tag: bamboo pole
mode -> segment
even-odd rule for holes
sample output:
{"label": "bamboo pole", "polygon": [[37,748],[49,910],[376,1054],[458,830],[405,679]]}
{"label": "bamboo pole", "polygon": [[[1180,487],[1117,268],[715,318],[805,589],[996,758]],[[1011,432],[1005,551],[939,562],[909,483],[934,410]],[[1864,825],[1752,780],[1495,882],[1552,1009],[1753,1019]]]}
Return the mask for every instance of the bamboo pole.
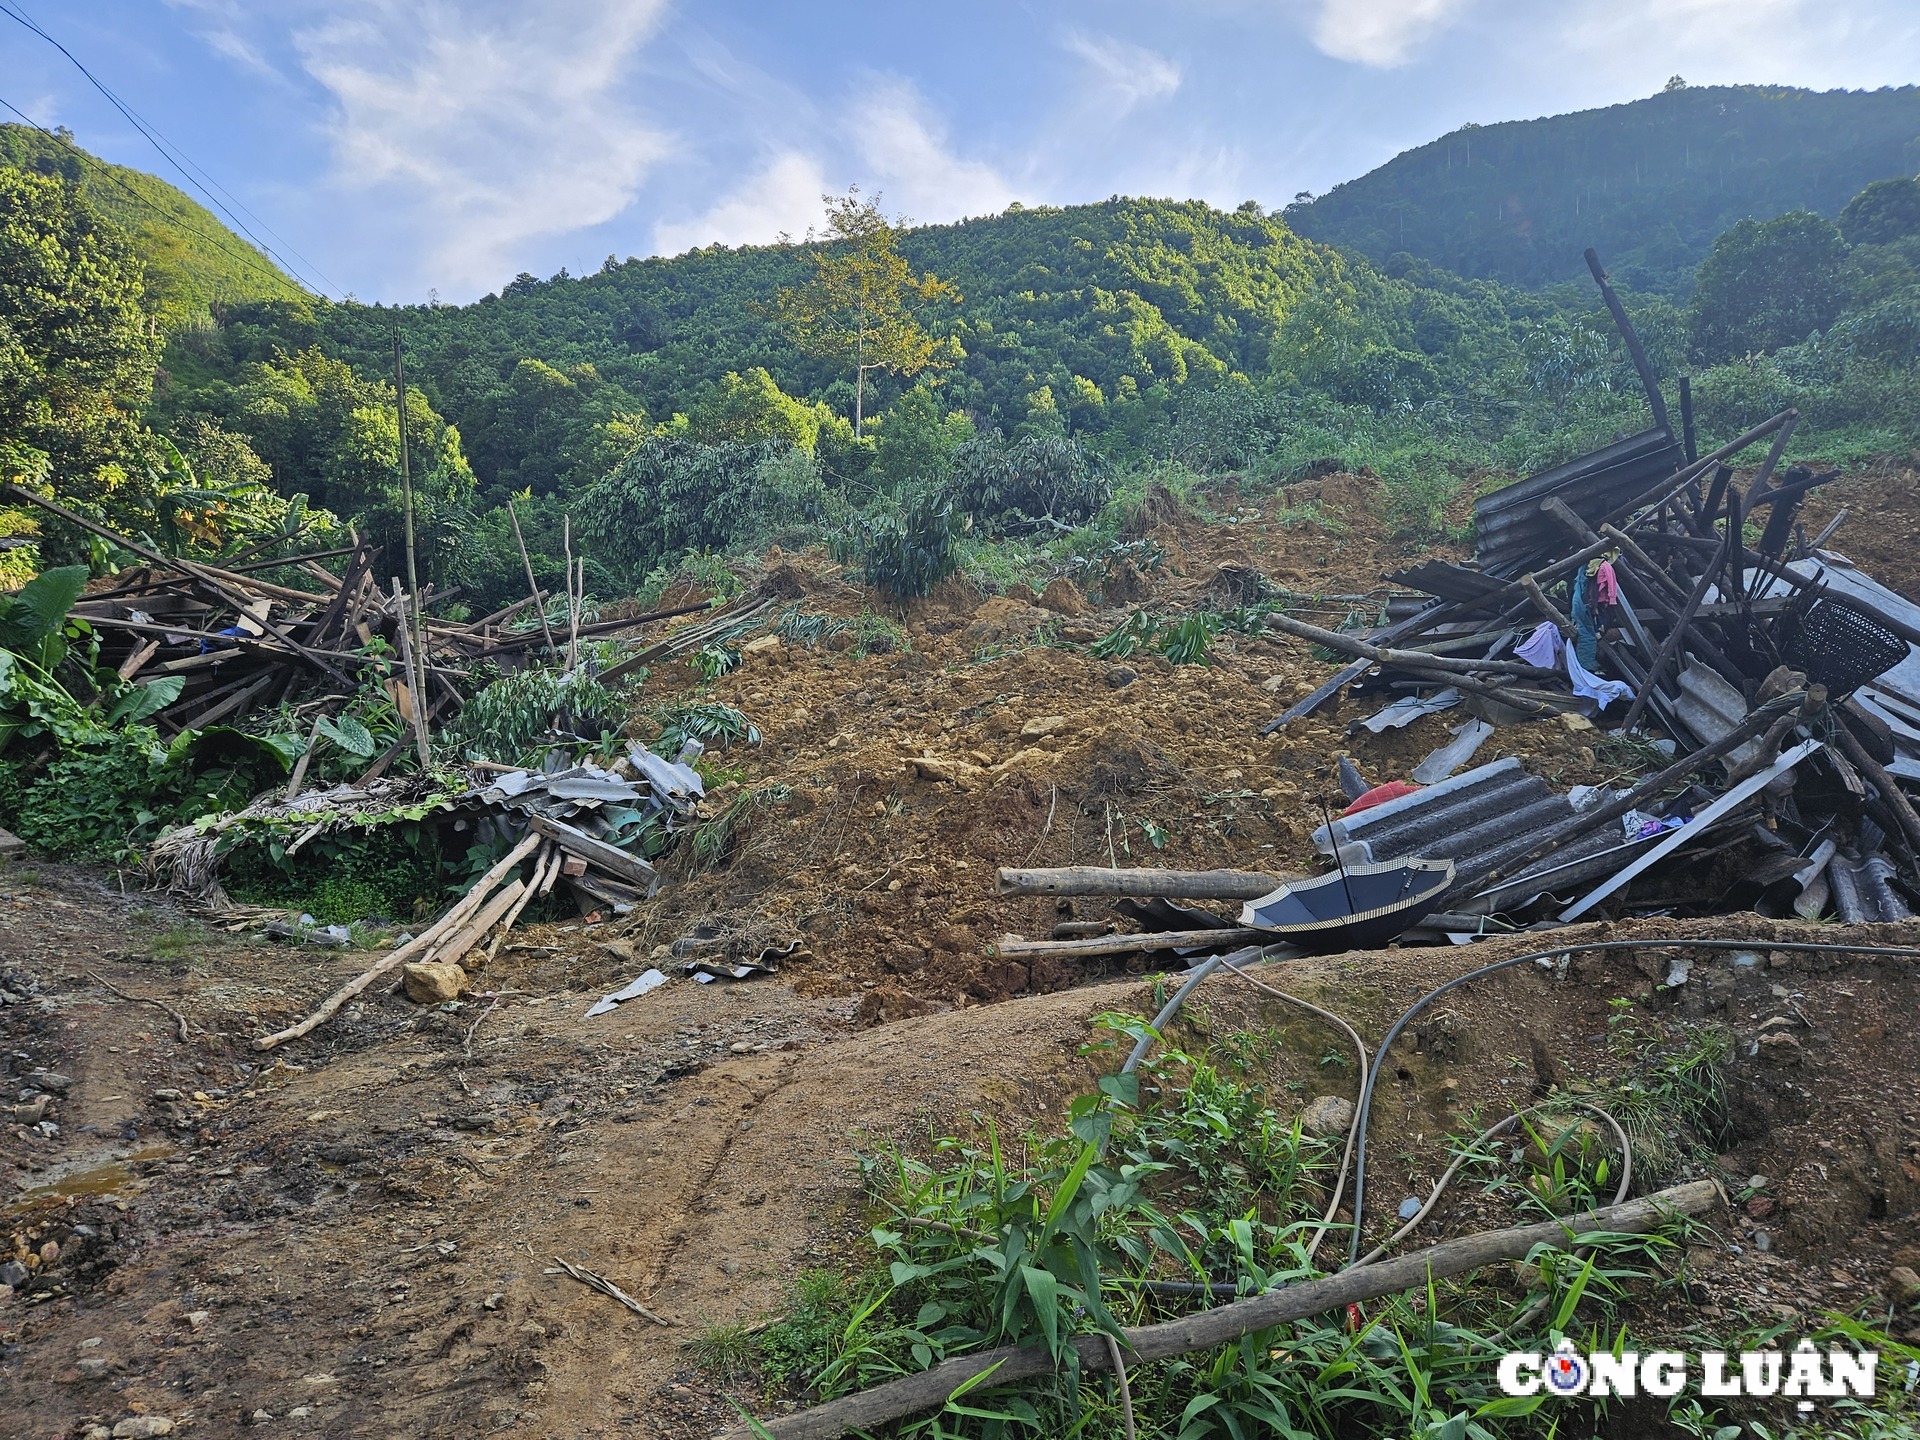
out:
{"label": "bamboo pole", "polygon": [[1119,868],[1075,867],[1023,869],[1001,867],[997,875],[997,892],[1004,896],[1035,896],[1040,895],[1150,897],[1232,900],[1259,899],[1288,882],[1284,878],[1258,872],[1223,870],[1188,872],[1156,868]]}
{"label": "bamboo pole", "polygon": [[[1482,1232],[1315,1280],[1289,1286],[1157,1324],[1123,1330],[1117,1340],[1128,1366],[1212,1348],[1278,1325],[1410,1289],[1493,1264],[1526,1258],[1539,1245],[1571,1251],[1606,1234],[1644,1234],[1682,1215],[1700,1215],[1725,1202],[1716,1182],[1700,1179],[1640,1199],[1534,1225]],[[1053,1373],[1063,1364],[1041,1346],[1008,1346],[946,1361],[920,1373],[782,1417],[727,1428],[715,1440],[753,1440],[757,1435],[779,1440],[828,1440],[942,1405],[968,1382],[1006,1385]],[[1104,1333],[1073,1338],[1081,1371],[1112,1370],[1114,1360]]]}
{"label": "bamboo pole", "polygon": [[417,752],[422,774],[430,769],[431,757],[426,714],[425,677],[424,668],[416,672],[415,658],[416,644],[409,600],[401,592],[397,576],[393,586],[393,597],[399,612],[398,628],[402,661],[407,673],[410,694],[408,712],[414,731]]}
{"label": "bamboo pole", "polygon": [[253,1042],[255,1049],[265,1051],[307,1034],[331,1017],[348,1001],[400,965],[427,951],[476,909],[501,880],[539,847],[542,837],[529,832],[508,855],[483,876],[430,927],[329,996],[315,1011],[298,1023],[275,1034],[259,1037]]}
{"label": "bamboo pole", "polygon": [[541,624],[549,653],[555,649],[555,640],[547,618],[540,590],[535,580],[520,524],[511,498],[508,499],[508,507],[515,535],[533,602],[539,609]]}

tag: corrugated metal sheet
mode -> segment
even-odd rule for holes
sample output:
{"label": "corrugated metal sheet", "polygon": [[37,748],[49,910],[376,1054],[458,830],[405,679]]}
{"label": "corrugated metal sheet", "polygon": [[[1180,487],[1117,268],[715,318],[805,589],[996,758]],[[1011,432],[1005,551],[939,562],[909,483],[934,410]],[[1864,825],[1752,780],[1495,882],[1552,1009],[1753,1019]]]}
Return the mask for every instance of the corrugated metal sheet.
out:
{"label": "corrugated metal sheet", "polygon": [[1560,498],[1591,527],[1616,512],[1652,495],[1684,462],[1684,452],[1667,431],[1654,428],[1479,498],[1475,504],[1476,556],[1481,572],[1507,579],[1532,565],[1544,554],[1565,552],[1569,538],[1560,522],[1540,511],[1540,503],[1551,496]]}
{"label": "corrugated metal sheet", "polygon": [[1463,602],[1478,600],[1504,588],[1503,582],[1468,568],[1442,561],[1429,559],[1418,564],[1386,575],[1388,581],[1413,588],[1448,601]]}
{"label": "corrugated metal sheet", "polygon": [[1841,854],[1834,856],[1828,867],[1835,912],[1846,923],[1892,922],[1909,918],[1914,913],[1889,883],[1897,870],[1884,855],[1875,854],[1864,859]]}
{"label": "corrugated metal sheet", "polygon": [[[1331,856],[1336,839],[1347,862],[1387,861],[1410,856],[1453,860],[1463,873],[1500,865],[1523,854],[1549,829],[1575,813],[1573,799],[1526,772],[1517,758],[1507,757],[1385,804],[1318,828],[1311,838],[1320,852]],[[1658,836],[1626,841],[1617,822],[1574,840],[1515,875],[1450,906],[1463,913],[1487,913],[1521,907],[1548,891],[1567,897],[1628,864]]]}

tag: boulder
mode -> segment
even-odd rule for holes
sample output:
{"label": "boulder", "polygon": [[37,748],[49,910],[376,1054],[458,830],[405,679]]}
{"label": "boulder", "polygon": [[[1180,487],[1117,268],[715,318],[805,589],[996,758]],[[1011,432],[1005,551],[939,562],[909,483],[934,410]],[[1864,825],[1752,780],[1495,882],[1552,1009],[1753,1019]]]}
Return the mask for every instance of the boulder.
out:
{"label": "boulder", "polygon": [[403,982],[408,998],[421,1005],[437,1004],[457,999],[467,980],[467,974],[459,965],[446,962],[414,962],[403,966]]}
{"label": "boulder", "polygon": [[1302,1128],[1309,1135],[1324,1138],[1344,1137],[1352,1124],[1354,1113],[1354,1103],[1342,1097],[1324,1094],[1309,1102],[1300,1115]]}

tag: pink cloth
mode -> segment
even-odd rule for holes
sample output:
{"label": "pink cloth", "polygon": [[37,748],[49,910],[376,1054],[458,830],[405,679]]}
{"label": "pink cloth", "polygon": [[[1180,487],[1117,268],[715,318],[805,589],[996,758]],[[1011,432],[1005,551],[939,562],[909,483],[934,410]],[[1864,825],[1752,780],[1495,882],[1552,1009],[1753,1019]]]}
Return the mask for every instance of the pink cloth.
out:
{"label": "pink cloth", "polygon": [[1595,598],[1598,605],[1608,606],[1618,604],[1620,596],[1617,577],[1611,563],[1603,561],[1598,567],[1595,576]]}

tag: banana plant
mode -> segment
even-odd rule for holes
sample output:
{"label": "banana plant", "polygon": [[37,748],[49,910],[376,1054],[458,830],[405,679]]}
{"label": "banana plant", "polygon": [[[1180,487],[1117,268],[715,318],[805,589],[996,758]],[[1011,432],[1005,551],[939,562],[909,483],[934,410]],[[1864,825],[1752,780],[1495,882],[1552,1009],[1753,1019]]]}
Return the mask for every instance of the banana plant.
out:
{"label": "banana plant", "polygon": [[[69,614],[89,578],[86,566],[70,566],[42,572],[11,596],[0,596],[0,753],[15,740],[48,734],[61,744],[85,743],[118,726],[141,722],[178,698],[184,687],[184,677],[172,676],[139,685],[128,684],[112,669],[95,666],[99,644],[90,624]],[[63,666],[82,670],[92,692],[92,702],[82,702],[58,676]],[[83,656],[73,654],[78,643],[87,645]]]}

